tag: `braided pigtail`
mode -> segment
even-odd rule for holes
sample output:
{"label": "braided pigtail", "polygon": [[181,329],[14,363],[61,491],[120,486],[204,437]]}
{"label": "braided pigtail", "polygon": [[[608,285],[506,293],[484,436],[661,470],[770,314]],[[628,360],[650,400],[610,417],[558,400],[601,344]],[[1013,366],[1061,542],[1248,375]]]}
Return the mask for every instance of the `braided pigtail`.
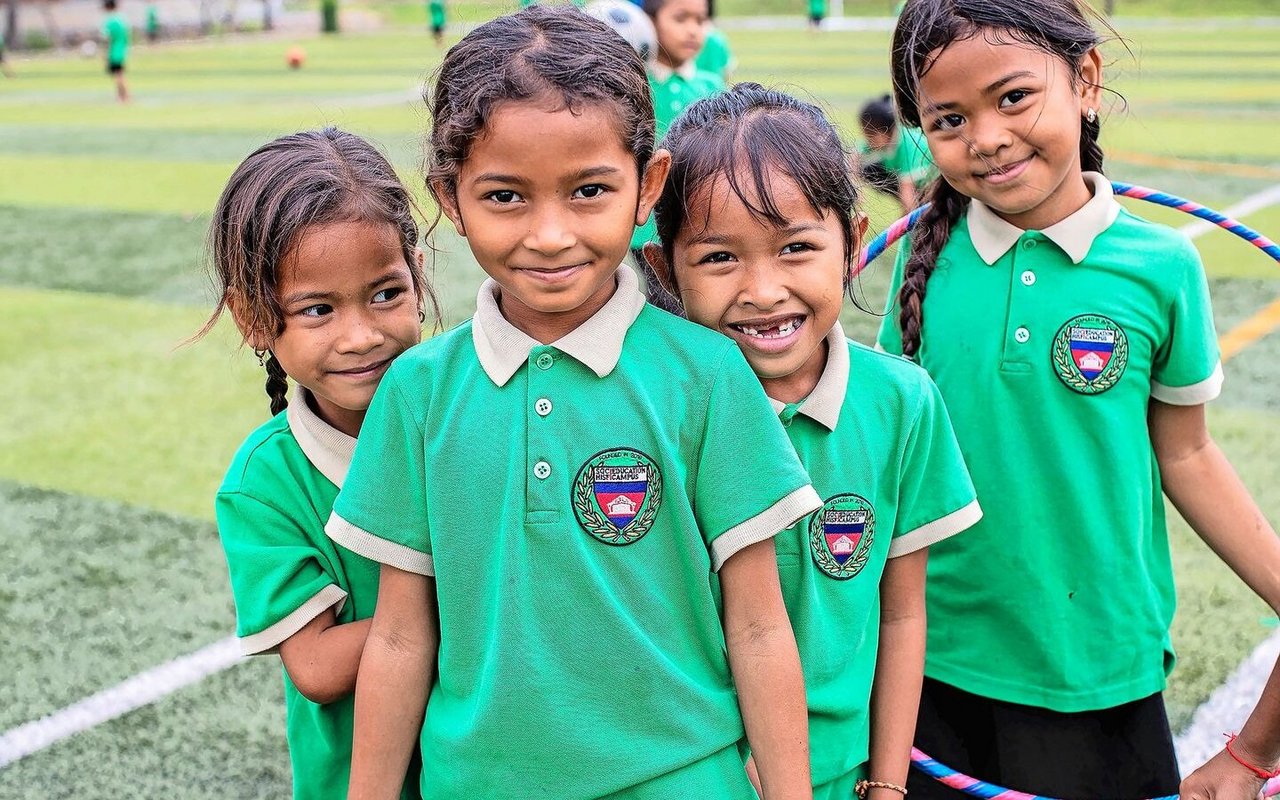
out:
{"label": "braided pigtail", "polygon": [[920,349],[923,327],[923,305],[928,281],[935,268],[938,257],[949,238],[952,229],[968,207],[969,198],[954,189],[946,180],[940,178],[934,181],[927,198],[931,205],[923,213],[911,236],[911,253],[905,266],[902,283],[898,296],[900,310],[899,323],[902,336],[903,355],[914,359]]}
{"label": "braided pigtail", "polygon": [[267,376],[265,387],[266,392],[271,402],[270,406],[272,415],[275,415],[286,409],[288,403],[286,396],[288,388],[288,382],[286,374],[273,353],[268,353],[265,365]]}

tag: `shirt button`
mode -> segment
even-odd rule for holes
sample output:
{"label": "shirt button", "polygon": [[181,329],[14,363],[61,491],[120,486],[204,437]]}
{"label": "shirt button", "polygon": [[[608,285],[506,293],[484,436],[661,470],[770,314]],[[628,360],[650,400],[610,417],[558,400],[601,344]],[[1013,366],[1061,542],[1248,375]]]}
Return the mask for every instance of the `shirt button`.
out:
{"label": "shirt button", "polygon": [[534,474],[539,480],[544,480],[550,476],[552,471],[551,465],[545,461],[538,461],[534,467]]}
{"label": "shirt button", "polygon": [[1026,343],[1030,337],[1030,333],[1028,329],[1024,327],[1018,327],[1015,332],[1015,340],[1019,343]]}
{"label": "shirt button", "polygon": [[540,398],[535,403],[535,411],[540,416],[545,417],[551,413],[552,409],[552,404],[550,400],[545,398]]}
{"label": "shirt button", "polygon": [[1022,246],[1024,250],[1030,250],[1035,249],[1038,243],[1036,239],[1030,239],[1025,241]]}
{"label": "shirt button", "polygon": [[538,356],[535,362],[538,367],[543,370],[548,370],[554,365],[554,357],[548,353],[543,353]]}
{"label": "shirt button", "polygon": [[1024,285],[1031,286],[1036,282],[1036,274],[1032,271],[1028,270],[1021,273],[1021,280]]}

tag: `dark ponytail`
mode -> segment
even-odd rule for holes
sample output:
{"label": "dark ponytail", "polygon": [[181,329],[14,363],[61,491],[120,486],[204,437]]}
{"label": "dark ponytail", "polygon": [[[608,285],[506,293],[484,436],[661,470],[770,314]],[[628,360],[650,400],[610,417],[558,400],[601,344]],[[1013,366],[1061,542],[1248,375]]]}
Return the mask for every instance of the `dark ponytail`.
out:
{"label": "dark ponytail", "polygon": [[268,353],[265,366],[267,376],[265,386],[265,390],[270,400],[271,415],[275,415],[286,409],[288,404],[287,398],[288,384],[287,375],[273,353]]}
{"label": "dark ponytail", "polygon": [[924,200],[931,204],[922,214],[911,236],[911,253],[906,263],[898,298],[900,308],[899,325],[902,336],[902,353],[908,357],[915,358],[920,348],[923,325],[923,307],[928,281],[937,263],[938,256],[949,239],[951,231],[969,206],[969,198],[956,190],[942,178],[934,181]]}
{"label": "dark ponytail", "polygon": [[1082,120],[1080,148],[1080,158],[1082,171],[1103,173],[1104,153],[1099,143],[1101,119],[1096,115],[1091,123],[1087,118]]}

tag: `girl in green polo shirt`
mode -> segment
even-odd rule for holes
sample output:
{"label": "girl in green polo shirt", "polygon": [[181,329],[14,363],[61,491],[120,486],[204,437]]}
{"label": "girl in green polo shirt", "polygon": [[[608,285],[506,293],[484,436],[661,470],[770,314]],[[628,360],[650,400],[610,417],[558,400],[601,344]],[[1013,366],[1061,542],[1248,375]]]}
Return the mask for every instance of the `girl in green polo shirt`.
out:
{"label": "girl in green polo shirt", "polygon": [[808,698],[811,760],[815,798],[848,800],[857,791],[878,800],[900,800],[906,781],[925,647],[925,566],[929,547],[967,528],[982,515],[937,389],[919,367],[847,340],[838,321],[851,260],[865,223],[855,211],[856,193],[840,138],[818,108],[756,84],[740,83],[724,94],[695,104],[674,124],[662,145],[672,152],[672,170],[656,212],[662,244],[646,248],[657,274],[683,301],[688,318],[734,339],[755,371],[824,502],[820,510],[778,538],[777,552],[784,597],[799,647]]}
{"label": "girl in green polo shirt", "polygon": [[[234,172],[215,209],[210,236],[214,273],[222,293],[206,332],[226,309],[266,370],[272,418],[250,434],[236,455],[216,496],[217,528],[226,553],[241,645],[246,655],[279,653],[284,669],[286,724],[295,798],[313,800],[345,799],[351,755],[355,677],[377,596],[378,564],[328,540],[323,527],[343,481],[367,407],[390,361],[419,340],[424,304],[432,297],[424,279],[412,202],[388,161],[364,140],[333,128],[282,137],[255,150]],[[402,798],[418,797],[415,768]],[[291,402],[285,398],[290,378],[298,385]]]}
{"label": "girl in green polo shirt", "polygon": [[[879,345],[917,360],[931,373],[947,403],[986,515],[969,533],[934,547],[929,564],[929,640],[916,745],[934,758],[966,774],[1022,792],[1069,798],[1141,798],[1179,793],[1179,771],[1161,694],[1175,659],[1169,633],[1176,599],[1162,491],[1207,544],[1273,608],[1280,608],[1280,542],[1207,431],[1204,405],[1221,391],[1222,372],[1204,271],[1196,250],[1181,233],[1130,214],[1113,199],[1099,142],[1103,74],[1100,38],[1075,0],[908,0],[895,31],[892,64],[897,107],[903,123],[923,128],[940,175],[925,199],[932,203],[900,253]],[[925,777],[912,775],[912,798],[955,798],[957,793]]]}
{"label": "girl in green polo shirt", "polygon": [[749,742],[768,796],[804,798],[809,788],[803,678],[779,585],[773,537],[821,504],[757,381],[733,342],[647,304],[625,260],[633,225],[648,214],[667,174],[668,154],[654,150],[652,108],[642,60],[598,19],[566,7],[533,6],[477,27],[449,50],[432,91],[428,178],[433,195],[486,273],[473,319],[414,348],[391,366],[369,409],[351,467],[326,529],[333,539],[382,562],[378,606],[360,665],[351,797],[389,797],[398,785],[416,741],[422,752],[424,798],[671,800],[754,800],[742,753]]}

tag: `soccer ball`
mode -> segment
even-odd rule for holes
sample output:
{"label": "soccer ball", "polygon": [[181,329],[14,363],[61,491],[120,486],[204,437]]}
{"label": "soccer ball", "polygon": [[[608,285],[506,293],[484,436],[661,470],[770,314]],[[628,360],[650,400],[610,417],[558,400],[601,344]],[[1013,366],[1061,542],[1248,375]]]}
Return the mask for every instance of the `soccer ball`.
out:
{"label": "soccer ball", "polygon": [[647,65],[657,53],[657,36],[652,22],[642,9],[627,0],[596,0],[583,7],[586,13],[604,22],[628,42]]}
{"label": "soccer ball", "polygon": [[288,66],[293,69],[298,69],[304,64],[306,57],[305,52],[301,46],[296,45],[289,48],[286,53],[285,59]]}
{"label": "soccer ball", "polygon": [[96,56],[98,52],[98,46],[96,42],[92,40],[86,40],[81,43],[79,50],[82,57],[87,58],[92,58]]}

